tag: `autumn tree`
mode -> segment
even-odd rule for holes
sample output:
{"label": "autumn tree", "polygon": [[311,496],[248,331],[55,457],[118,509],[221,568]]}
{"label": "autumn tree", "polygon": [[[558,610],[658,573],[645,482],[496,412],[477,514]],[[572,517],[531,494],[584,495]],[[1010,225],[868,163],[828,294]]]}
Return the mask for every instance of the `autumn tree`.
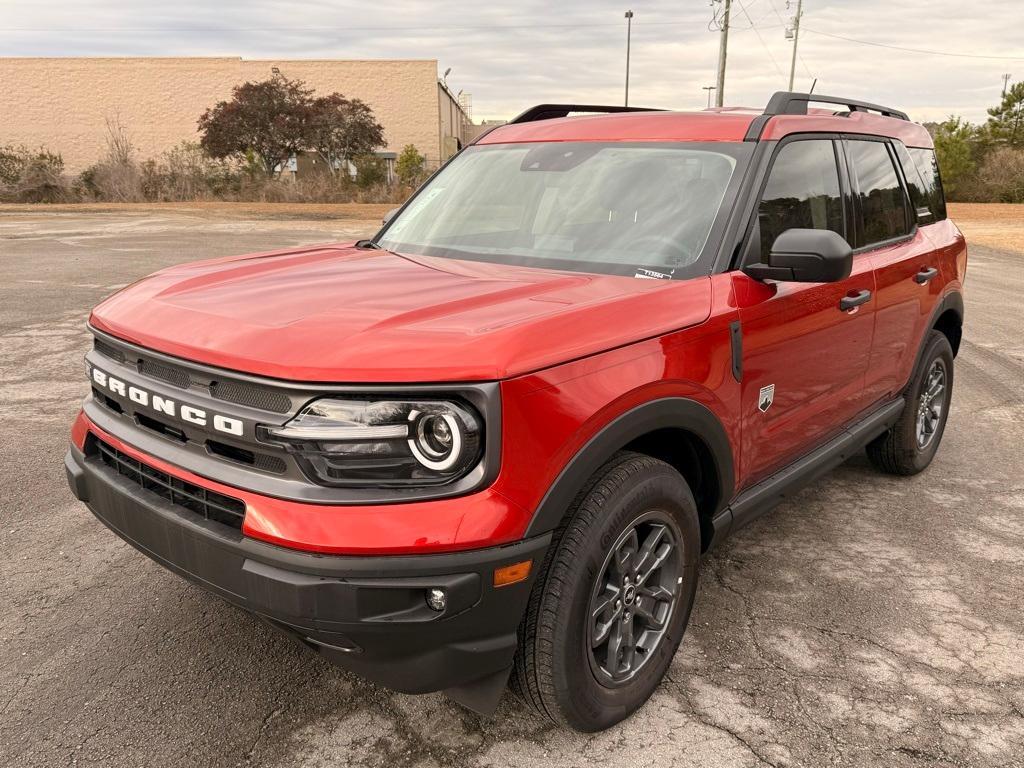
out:
{"label": "autumn tree", "polygon": [[306,148],[317,153],[333,174],[354,158],[371,154],[377,148],[386,146],[382,126],[376,119],[370,107],[358,99],[346,99],[341,93],[335,93],[314,99],[311,104],[306,144]]}
{"label": "autumn tree", "polygon": [[250,152],[257,157],[268,176],[273,176],[278,166],[282,166],[294,155],[306,148],[313,105],[312,92],[302,81],[289,80],[279,73],[271,78],[257,83],[247,82],[234,88],[231,101],[220,101],[200,117],[198,123],[203,151],[213,158],[237,157],[244,160]]}

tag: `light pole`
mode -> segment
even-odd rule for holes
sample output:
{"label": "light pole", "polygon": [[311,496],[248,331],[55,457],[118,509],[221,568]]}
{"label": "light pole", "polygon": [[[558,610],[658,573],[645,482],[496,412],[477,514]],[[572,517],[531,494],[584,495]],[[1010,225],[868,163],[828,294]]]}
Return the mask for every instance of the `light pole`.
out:
{"label": "light pole", "polygon": [[625,12],[625,17],[627,21],[627,38],[626,61],[625,84],[625,91],[624,106],[628,107],[629,91],[630,50],[631,38],[631,21],[634,15],[631,9]]}
{"label": "light pole", "polygon": [[721,28],[720,41],[717,82],[716,89],[716,106],[723,107],[726,63],[729,26],[730,22],[731,0],[724,0],[724,11]]}
{"label": "light pole", "polygon": [[711,92],[716,90],[716,86],[704,86],[701,88],[707,92],[707,108],[710,109],[711,105]]}
{"label": "light pole", "polygon": [[802,0],[798,0],[796,15],[794,19],[793,36],[793,46],[788,90],[792,93],[794,81],[795,66],[797,55],[797,49],[799,37],[800,24],[802,15]]}

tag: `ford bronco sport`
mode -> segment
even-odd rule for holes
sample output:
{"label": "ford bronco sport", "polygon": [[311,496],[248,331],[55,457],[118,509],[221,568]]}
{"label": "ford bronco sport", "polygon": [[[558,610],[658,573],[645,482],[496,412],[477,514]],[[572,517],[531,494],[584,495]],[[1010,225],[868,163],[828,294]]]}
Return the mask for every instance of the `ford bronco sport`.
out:
{"label": "ford bronco sport", "polygon": [[65,465],[72,490],[112,530],[155,561],[259,616],[342,666],[394,690],[415,693],[441,690],[476,712],[492,712],[507,684],[554,722],[589,731],[608,727],[639,708],[663,678],[689,621],[702,553],[797,489],[863,448],[879,471],[907,475],[922,471],[936,454],[947,418],[963,318],[964,238],[947,218],[931,138],[899,111],[853,100],[787,92],[775,94],[764,111],[728,109],[693,113],[572,105],[542,105],[481,137],[440,169],[370,240],[219,259],[164,269],[106,299],[90,315],[94,344],[86,359],[92,391],[75,423]]}

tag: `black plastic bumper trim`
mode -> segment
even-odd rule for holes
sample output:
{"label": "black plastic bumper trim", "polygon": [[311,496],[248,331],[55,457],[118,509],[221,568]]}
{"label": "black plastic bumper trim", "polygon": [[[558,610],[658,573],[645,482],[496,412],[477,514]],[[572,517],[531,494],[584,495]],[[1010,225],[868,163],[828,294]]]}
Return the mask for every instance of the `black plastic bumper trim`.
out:
{"label": "black plastic bumper trim", "polygon": [[[493,569],[531,558],[539,564],[551,540],[547,534],[504,546],[453,553],[401,556],[344,556],[320,555],[288,549],[256,541],[229,527],[176,508],[165,499],[120,476],[73,446],[64,460],[71,489],[101,521],[131,545],[164,566],[237,605],[255,613],[308,644],[330,660],[386,687],[413,694],[457,688],[468,699],[475,683],[488,684],[507,671],[516,649],[516,631],[528,600],[532,579],[496,590],[492,585]],[[425,604],[425,590],[441,586],[449,597],[445,611],[435,612]]]}

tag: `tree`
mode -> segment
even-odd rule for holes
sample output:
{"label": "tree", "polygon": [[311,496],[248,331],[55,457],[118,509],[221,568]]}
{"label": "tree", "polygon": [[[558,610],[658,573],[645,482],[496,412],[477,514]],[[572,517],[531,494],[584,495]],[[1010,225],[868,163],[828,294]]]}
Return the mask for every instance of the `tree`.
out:
{"label": "tree", "polygon": [[403,149],[396,161],[396,173],[401,183],[411,186],[416,186],[422,181],[425,174],[425,167],[426,159],[413,144],[408,144]]}
{"label": "tree", "polygon": [[934,137],[934,143],[943,183],[946,193],[951,197],[973,177],[975,168],[972,145],[975,135],[975,128],[958,117],[952,116],[937,126]]}
{"label": "tree", "polygon": [[370,154],[379,147],[386,146],[382,125],[377,122],[370,107],[358,99],[347,99],[341,94],[336,92],[316,99],[311,103],[307,148],[316,152],[327,165],[333,175],[355,157]]}
{"label": "tree", "polygon": [[999,146],[992,150],[987,156],[978,173],[979,186],[985,199],[993,202],[1016,203],[1024,203],[1024,151],[1007,146]]}
{"label": "tree", "polygon": [[302,81],[286,79],[282,74],[276,74],[270,79],[256,83],[248,82],[234,88],[232,100],[219,102],[201,116],[198,122],[203,150],[213,158],[235,157],[244,160],[250,152],[258,158],[267,176],[274,176],[277,166],[282,166],[305,147],[312,110],[312,89],[308,89]]}
{"label": "tree", "polygon": [[385,161],[381,158],[371,154],[364,154],[353,157],[353,163],[357,170],[356,181],[357,185],[363,188],[369,188],[385,184],[387,180],[387,169]]}
{"label": "tree", "polygon": [[1006,92],[1000,105],[986,110],[990,116],[985,128],[994,143],[1002,143],[1014,148],[1024,148],[1024,81],[1013,84]]}

